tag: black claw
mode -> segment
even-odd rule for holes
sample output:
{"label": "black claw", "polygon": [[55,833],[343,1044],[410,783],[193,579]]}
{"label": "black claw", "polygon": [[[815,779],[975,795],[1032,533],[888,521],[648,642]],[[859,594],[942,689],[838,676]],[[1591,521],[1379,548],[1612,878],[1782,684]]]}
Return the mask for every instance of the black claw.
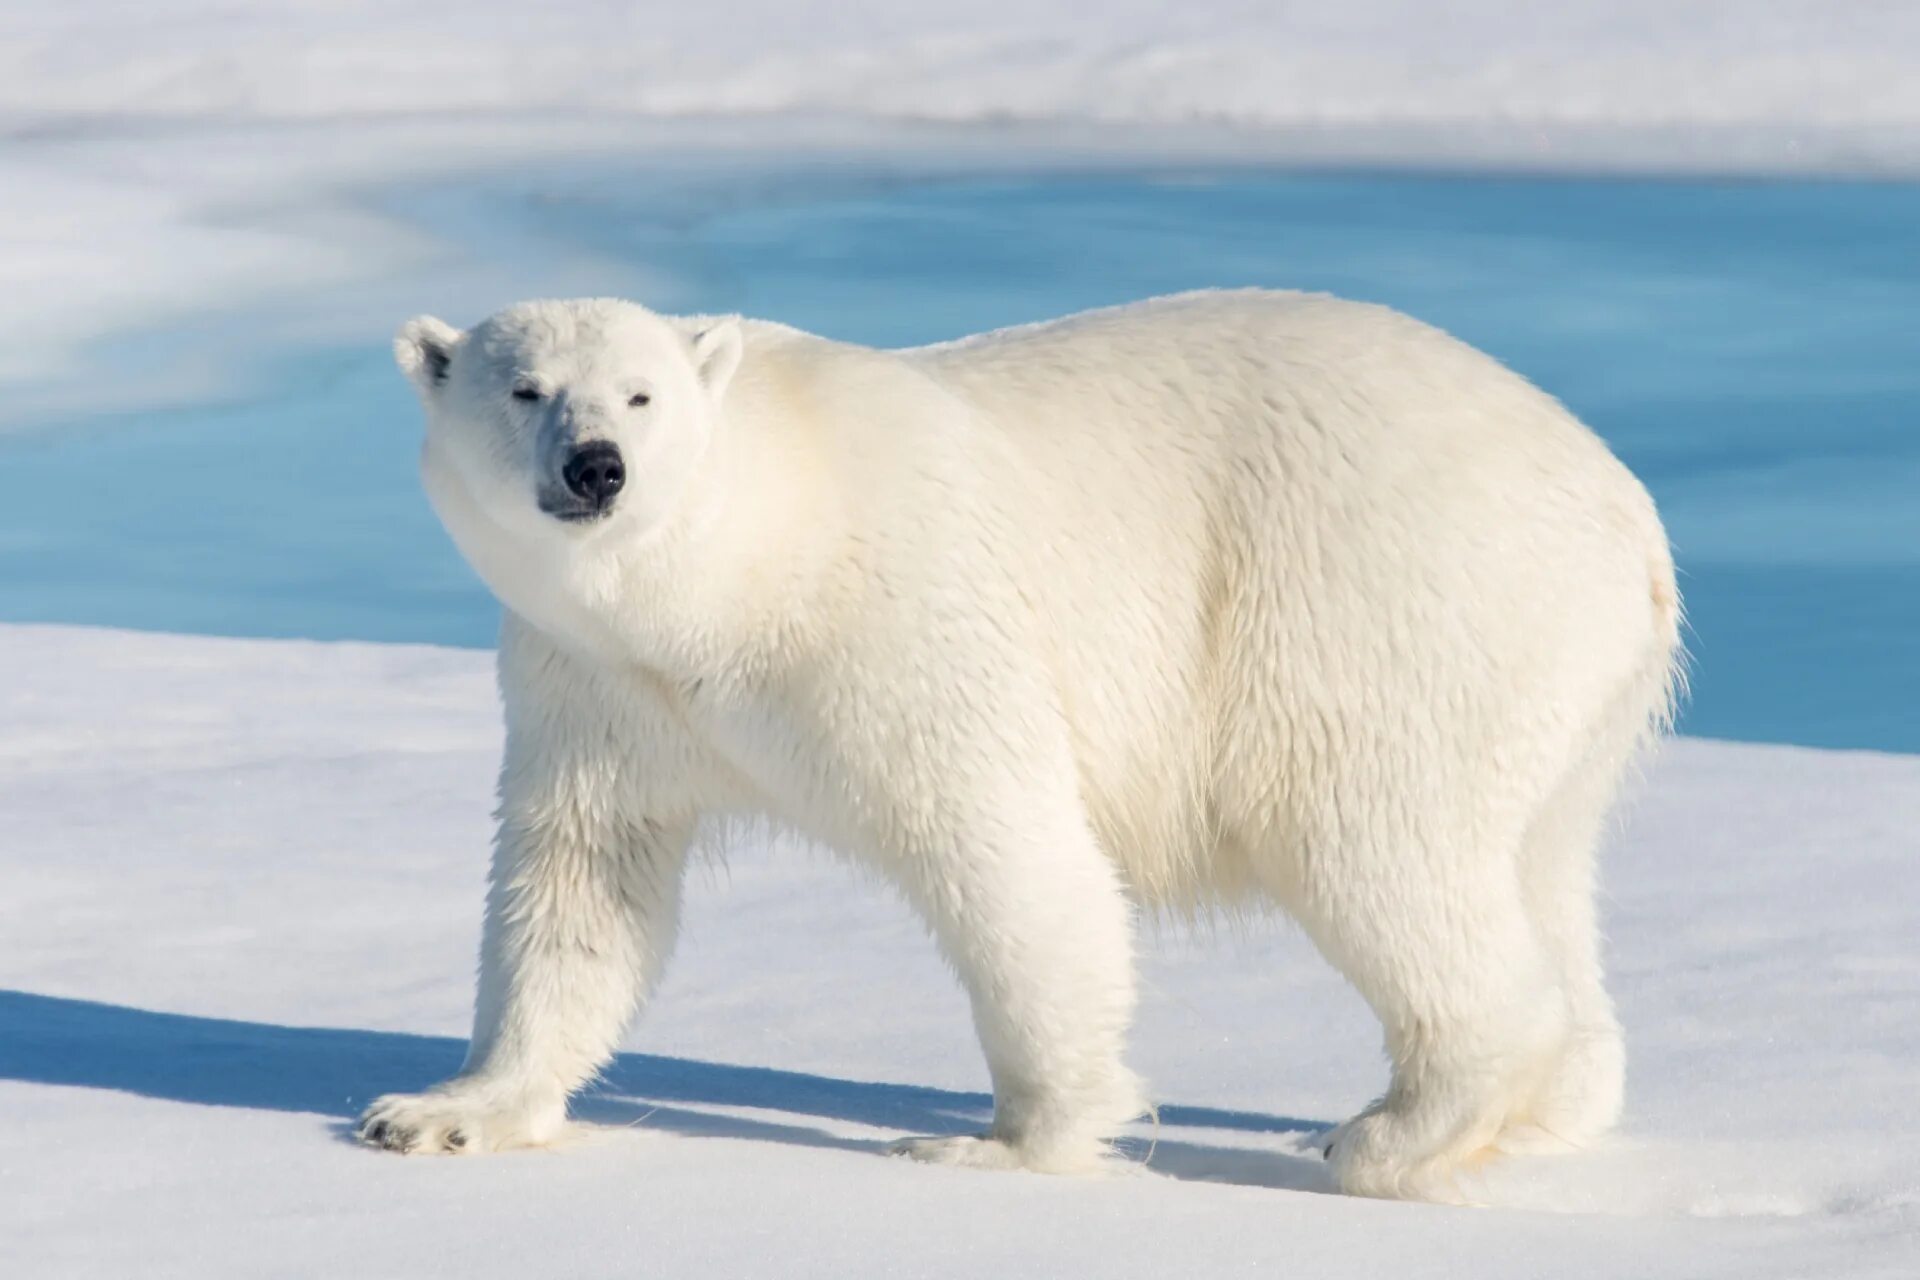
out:
{"label": "black claw", "polygon": [[1335,1144],[1332,1142],[1328,1142],[1323,1149],[1323,1159],[1330,1160],[1333,1153]]}
{"label": "black claw", "polygon": [[458,1150],[467,1146],[468,1138],[462,1131],[456,1129],[446,1134],[445,1143],[451,1149]]}
{"label": "black claw", "polygon": [[364,1126],[361,1132],[361,1138],[364,1143],[390,1151],[407,1152],[414,1144],[415,1134],[385,1120],[379,1120]]}

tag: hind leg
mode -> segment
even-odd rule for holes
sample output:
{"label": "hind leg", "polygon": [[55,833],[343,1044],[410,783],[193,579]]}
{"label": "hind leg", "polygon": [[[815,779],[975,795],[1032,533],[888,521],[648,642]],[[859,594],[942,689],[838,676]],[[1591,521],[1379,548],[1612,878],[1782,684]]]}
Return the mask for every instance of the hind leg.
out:
{"label": "hind leg", "polygon": [[[1570,1030],[1559,1061],[1523,1120],[1549,1139],[1578,1146],[1609,1130],[1618,1119],[1623,1099],[1625,1059],[1622,1031],[1605,985],[1595,879],[1596,852],[1621,768],[1617,761],[1602,759],[1583,762],[1562,784],[1528,829],[1521,868],[1528,907],[1551,956],[1569,1006]],[[1516,1131],[1512,1144],[1525,1144],[1533,1135]]]}
{"label": "hind leg", "polygon": [[1350,848],[1320,870],[1318,892],[1310,882],[1295,911],[1326,954],[1356,986],[1381,1018],[1392,1063],[1392,1081],[1384,1097],[1336,1131],[1328,1151],[1337,1182],[1348,1193],[1386,1197],[1457,1198],[1449,1175],[1490,1147],[1517,1110],[1535,1095],[1564,1043],[1568,1016],[1553,957],[1538,937],[1519,884],[1512,842],[1427,832]]}

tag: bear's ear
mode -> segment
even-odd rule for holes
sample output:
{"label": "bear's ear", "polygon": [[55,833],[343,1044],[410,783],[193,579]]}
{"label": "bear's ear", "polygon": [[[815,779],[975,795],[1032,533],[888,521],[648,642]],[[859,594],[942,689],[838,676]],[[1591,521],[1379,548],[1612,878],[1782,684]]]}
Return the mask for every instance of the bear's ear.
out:
{"label": "bear's ear", "polygon": [[721,399],[741,360],[743,349],[743,339],[737,318],[729,317],[715,321],[693,338],[692,359],[701,382],[716,403]]}
{"label": "bear's ear", "polygon": [[397,333],[394,343],[395,358],[400,368],[415,384],[423,394],[431,393],[446,382],[453,348],[461,333],[439,319],[429,316],[420,316],[406,322]]}

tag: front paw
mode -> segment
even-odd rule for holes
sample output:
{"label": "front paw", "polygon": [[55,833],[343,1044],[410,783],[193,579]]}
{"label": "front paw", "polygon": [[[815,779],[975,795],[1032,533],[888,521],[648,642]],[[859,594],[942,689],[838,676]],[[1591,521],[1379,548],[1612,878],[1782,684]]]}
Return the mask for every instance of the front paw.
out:
{"label": "front paw", "polygon": [[1419,1144],[1409,1136],[1404,1118],[1379,1101],[1320,1138],[1337,1187],[1345,1194],[1372,1198],[1413,1200],[1462,1205],[1470,1202],[1456,1175],[1485,1159],[1485,1148],[1445,1145],[1436,1149]]}
{"label": "front paw", "polygon": [[559,1136],[565,1126],[564,1105],[538,1107],[516,1098],[502,1098],[491,1091],[453,1085],[418,1094],[389,1094],[374,1101],[361,1116],[354,1132],[360,1143],[401,1154],[470,1154],[546,1144]]}

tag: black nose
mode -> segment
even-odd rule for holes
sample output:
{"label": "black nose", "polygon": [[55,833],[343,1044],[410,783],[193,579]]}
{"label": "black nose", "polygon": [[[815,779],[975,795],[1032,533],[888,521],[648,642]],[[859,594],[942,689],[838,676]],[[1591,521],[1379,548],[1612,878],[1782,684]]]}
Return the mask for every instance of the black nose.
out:
{"label": "black nose", "polygon": [[568,490],[579,498],[592,502],[597,507],[603,507],[622,489],[624,482],[624,466],[618,446],[604,441],[596,441],[579,446],[569,455],[562,469],[562,477]]}

